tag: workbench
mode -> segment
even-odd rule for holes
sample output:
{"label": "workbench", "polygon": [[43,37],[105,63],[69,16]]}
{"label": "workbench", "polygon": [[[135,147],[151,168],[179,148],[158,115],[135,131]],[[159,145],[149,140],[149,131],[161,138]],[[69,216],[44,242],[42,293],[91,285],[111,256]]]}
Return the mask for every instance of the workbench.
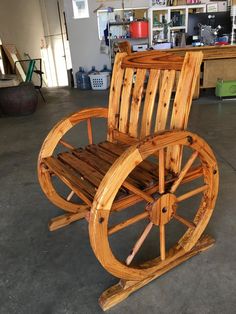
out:
{"label": "workbench", "polygon": [[[183,56],[188,51],[203,51],[203,62],[201,72],[199,79],[198,85],[196,89],[194,98],[198,98],[200,90],[200,88],[214,88],[218,79],[229,80],[236,80],[236,45],[225,45],[221,46],[209,46],[197,47],[187,46],[183,48],[174,48],[170,50],[174,53]],[[165,51],[170,51],[169,49]]]}

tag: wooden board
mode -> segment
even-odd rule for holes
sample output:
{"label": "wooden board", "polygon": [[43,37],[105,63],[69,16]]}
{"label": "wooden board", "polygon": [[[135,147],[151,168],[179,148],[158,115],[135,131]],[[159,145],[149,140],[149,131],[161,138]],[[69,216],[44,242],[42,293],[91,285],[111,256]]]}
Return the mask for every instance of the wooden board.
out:
{"label": "wooden board", "polygon": [[[10,44],[3,44],[3,46],[4,52],[5,52],[12,67],[13,70],[14,68],[16,60],[17,61],[19,61],[19,54],[15,46],[16,45]],[[18,75],[19,75],[23,82],[25,81],[26,77],[26,75],[22,66],[20,63],[17,63],[16,66],[16,70]]]}
{"label": "wooden board", "polygon": [[196,245],[192,250],[171,263],[166,265],[152,276],[146,278],[146,279],[139,281],[121,281],[117,284],[111,287],[105,291],[103,293],[99,299],[99,303],[101,307],[104,311],[108,310],[114,306],[125,300],[129,295],[141,288],[150,282],[154,280],[185,261],[198,254],[208,249],[214,245],[215,241],[212,237],[208,236],[202,236]]}

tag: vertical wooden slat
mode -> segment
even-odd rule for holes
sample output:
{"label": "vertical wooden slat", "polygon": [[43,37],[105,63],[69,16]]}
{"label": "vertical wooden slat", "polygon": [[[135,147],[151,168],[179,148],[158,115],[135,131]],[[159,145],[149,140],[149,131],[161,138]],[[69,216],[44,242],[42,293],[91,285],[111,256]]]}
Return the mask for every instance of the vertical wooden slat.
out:
{"label": "vertical wooden slat", "polygon": [[123,85],[121,100],[120,114],[119,119],[119,131],[125,133],[129,132],[128,131],[128,120],[130,105],[130,101],[131,91],[133,83],[133,79],[134,69],[132,68],[127,68],[125,72],[125,75]]}
{"label": "vertical wooden slat", "polygon": [[88,138],[90,146],[92,143],[93,145],[93,140],[92,127],[91,118],[87,119],[87,124]]}
{"label": "vertical wooden slat", "polygon": [[109,99],[108,123],[108,140],[112,142],[112,133],[113,129],[117,129],[118,127],[118,116],[119,112],[120,100],[121,92],[123,83],[124,69],[121,68],[121,64],[123,59],[127,54],[128,53],[117,53],[113,69],[113,73],[111,83]]}
{"label": "vertical wooden slat", "polygon": [[198,52],[192,53],[187,52],[185,58],[179,81],[174,103],[171,121],[171,129],[184,129],[187,127],[188,119],[192,103],[192,99],[197,81],[199,74],[203,56],[202,52]]}
{"label": "vertical wooden slat", "polygon": [[160,73],[159,77],[158,92],[160,95],[162,84],[164,72],[164,70],[161,70]]}
{"label": "vertical wooden slat", "polygon": [[155,132],[165,130],[168,114],[171,96],[175,79],[175,71],[173,70],[169,71],[165,70],[163,75],[162,84],[160,90],[158,106],[155,127]]}
{"label": "vertical wooden slat", "polygon": [[160,72],[160,70],[152,69],[151,69],[147,88],[146,92],[146,96],[144,105],[144,109],[142,119],[142,124],[140,137],[142,138],[150,134],[151,128],[152,115],[156,96],[157,89],[158,87],[158,83]]}
{"label": "vertical wooden slat", "polygon": [[142,98],[144,83],[146,75],[146,69],[137,69],[136,79],[133,92],[131,106],[130,118],[129,129],[129,135],[135,137],[139,136],[138,135],[138,124],[140,111],[140,107],[142,100]]}
{"label": "vertical wooden slat", "polygon": [[[195,88],[199,76],[200,70],[200,66],[202,62],[203,55],[202,52],[196,52],[192,53],[187,51],[184,61],[179,80],[176,94],[173,107],[171,122],[170,128],[184,130],[187,126],[188,120]],[[182,157],[182,148],[178,145],[168,148],[167,152],[166,165],[167,168],[177,174],[180,170]]]}

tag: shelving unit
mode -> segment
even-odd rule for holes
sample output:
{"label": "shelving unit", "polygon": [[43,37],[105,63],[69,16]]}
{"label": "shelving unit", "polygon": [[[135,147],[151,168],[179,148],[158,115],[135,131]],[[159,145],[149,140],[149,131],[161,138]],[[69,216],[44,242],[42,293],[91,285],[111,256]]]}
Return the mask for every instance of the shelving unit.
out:
{"label": "shelving unit", "polygon": [[188,29],[188,17],[189,13],[202,13],[206,12],[206,4],[195,4],[197,5],[192,5],[170,6],[155,6],[150,8],[148,12],[149,22],[149,43],[151,44],[155,43],[159,39],[164,41],[163,31],[163,27],[160,27],[156,24],[163,22],[164,18],[169,24],[172,20],[173,26],[168,28],[168,32],[166,40],[170,42],[171,31],[179,32],[181,30],[187,33]]}
{"label": "shelving unit", "polygon": [[[103,32],[108,24],[108,29],[109,37],[108,35],[109,43],[109,57],[111,66],[112,66],[117,50],[117,46],[118,42],[126,40],[130,41],[131,45],[133,44],[148,43],[150,38],[141,39],[125,38],[128,31],[131,21],[126,19],[129,19],[129,14],[138,19],[143,18],[144,16],[148,17],[148,7],[140,7],[138,8],[134,8],[116,9],[112,12],[108,12],[107,10],[98,10],[97,14],[98,24],[98,32],[100,41],[103,37]],[[116,22],[116,16],[119,16],[120,20]]]}
{"label": "shelving unit", "polygon": [[235,39],[236,23],[236,3],[232,3],[231,9],[232,25],[231,41],[231,44],[235,43]]}

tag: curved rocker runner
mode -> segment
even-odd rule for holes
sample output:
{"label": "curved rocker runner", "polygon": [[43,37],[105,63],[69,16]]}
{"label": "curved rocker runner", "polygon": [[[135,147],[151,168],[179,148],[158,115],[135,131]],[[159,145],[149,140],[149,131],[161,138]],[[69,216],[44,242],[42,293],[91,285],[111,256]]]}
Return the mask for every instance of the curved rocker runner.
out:
{"label": "curved rocker runner", "polygon": [[[183,58],[164,52],[151,51],[132,54],[118,53],[115,61],[109,99],[109,107],[86,109],[65,118],[54,127],[45,140],[40,152],[38,162],[38,175],[41,186],[47,197],[57,206],[67,213],[52,220],[49,225],[51,231],[60,228],[83,218],[88,219],[90,241],[95,255],[106,270],[120,279],[119,283],[105,291],[101,296],[99,302],[102,308],[106,310],[125,299],[130,294],[184,261],[213,245],[214,241],[211,237],[203,234],[211,217],[217,197],[219,180],[217,162],[211,149],[206,142],[197,135],[186,130],[194,91],[199,74],[202,57],[202,52],[189,53]],[[87,123],[88,145],[82,148],[72,144],[67,139],[72,128],[79,123]],[[94,119],[107,119],[107,140],[97,144],[93,143],[92,123]],[[175,90],[175,96],[172,107],[171,96]]]}

